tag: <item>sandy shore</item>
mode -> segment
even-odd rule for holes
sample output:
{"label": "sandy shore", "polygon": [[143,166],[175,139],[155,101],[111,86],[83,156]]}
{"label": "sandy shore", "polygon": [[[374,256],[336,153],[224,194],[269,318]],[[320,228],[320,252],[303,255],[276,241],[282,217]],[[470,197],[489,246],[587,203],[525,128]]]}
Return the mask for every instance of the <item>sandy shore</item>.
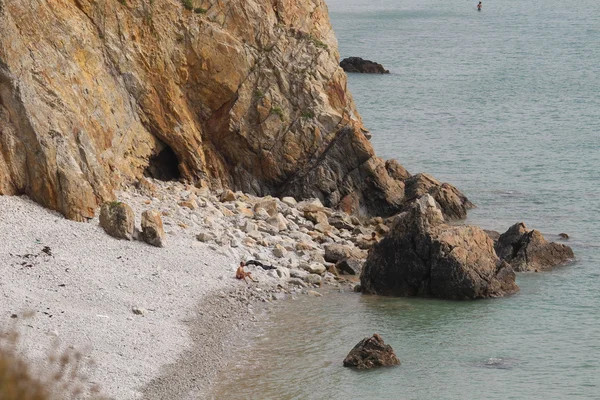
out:
{"label": "sandy shore", "polygon": [[[22,335],[21,345],[29,357],[35,360],[43,359],[58,339],[61,346],[72,346],[85,352],[97,365],[90,372],[90,380],[100,386],[104,394],[116,399],[161,398],[201,398],[227,351],[226,344],[239,327],[246,329],[255,317],[252,311],[254,301],[275,283],[261,271],[254,272],[263,283],[250,287],[233,277],[240,256],[235,251],[219,252],[196,240],[191,232],[187,234],[176,233],[168,236],[168,245],[164,248],[155,248],[142,242],[117,240],[106,235],[97,222],[79,223],[69,221],[23,197],[0,196],[0,268],[0,325],[7,327],[16,322]],[[139,316],[132,311],[138,307],[144,314]],[[182,364],[191,363],[185,372],[180,368]],[[193,361],[185,353],[194,352]]]}

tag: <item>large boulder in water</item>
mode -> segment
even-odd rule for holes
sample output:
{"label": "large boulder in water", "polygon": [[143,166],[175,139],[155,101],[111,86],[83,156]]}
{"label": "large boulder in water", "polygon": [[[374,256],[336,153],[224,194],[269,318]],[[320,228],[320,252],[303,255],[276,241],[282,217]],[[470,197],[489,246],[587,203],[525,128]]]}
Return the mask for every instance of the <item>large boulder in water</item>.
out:
{"label": "large boulder in water", "polygon": [[481,228],[472,226],[452,226],[446,225],[441,211],[432,196],[426,194],[412,205],[410,209],[398,216],[389,234],[372,248],[361,273],[361,285],[363,293],[391,296],[412,296],[435,297],[449,299],[472,299],[504,296],[518,291],[513,270],[508,264],[499,260],[494,250],[493,242]]}
{"label": "large boulder in water", "polygon": [[535,271],[550,268],[557,265],[563,264],[574,258],[574,254],[571,248],[565,245],[546,241],[541,232],[534,230],[528,230],[525,224],[521,222],[512,226],[498,238],[495,248],[497,255],[503,260],[509,263],[515,271]]}
{"label": "large boulder in water", "polygon": [[363,339],[352,349],[343,362],[344,367],[355,367],[358,369],[368,369],[376,367],[399,365],[400,361],[390,345],[386,345],[380,335],[374,334],[372,337]]}
{"label": "large boulder in water", "polygon": [[467,210],[475,206],[470,202],[466,196],[455,187],[447,183],[442,183],[428,174],[420,173],[410,177],[404,181],[405,185],[405,196],[407,203],[420,198],[426,194],[430,194],[440,206],[445,218],[453,220],[464,219],[467,215]]}
{"label": "large boulder in water", "polygon": [[375,62],[369,60],[365,60],[359,57],[349,57],[341,61],[340,65],[345,72],[354,73],[360,73],[383,74],[388,74],[390,70],[386,70],[382,65]]}

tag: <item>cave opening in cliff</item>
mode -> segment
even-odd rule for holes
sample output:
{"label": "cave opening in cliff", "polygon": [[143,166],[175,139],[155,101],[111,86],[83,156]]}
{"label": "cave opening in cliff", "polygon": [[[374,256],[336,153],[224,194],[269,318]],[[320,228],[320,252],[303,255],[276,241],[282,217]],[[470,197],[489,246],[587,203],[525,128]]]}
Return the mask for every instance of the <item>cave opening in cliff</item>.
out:
{"label": "cave opening in cliff", "polygon": [[148,165],[143,175],[163,181],[171,181],[180,179],[181,175],[178,166],[179,162],[175,153],[169,146],[165,145],[158,153],[150,157]]}

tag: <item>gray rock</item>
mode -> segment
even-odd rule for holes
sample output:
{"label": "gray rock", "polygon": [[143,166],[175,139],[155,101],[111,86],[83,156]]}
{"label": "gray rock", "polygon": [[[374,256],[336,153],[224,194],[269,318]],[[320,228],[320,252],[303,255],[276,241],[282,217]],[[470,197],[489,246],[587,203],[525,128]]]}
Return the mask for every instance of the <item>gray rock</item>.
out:
{"label": "gray rock", "polygon": [[343,365],[346,367],[354,367],[358,369],[368,369],[376,367],[399,365],[400,361],[390,345],[386,345],[380,335],[374,334],[372,337],[363,339],[354,347],[343,361]]}
{"label": "gray rock", "polygon": [[261,220],[265,221],[270,218],[270,216],[268,212],[263,208],[255,208],[254,213],[254,218],[258,220]]}
{"label": "gray rock", "polygon": [[324,246],[325,252],[325,256],[324,254],[325,261],[336,263],[344,259],[353,258],[362,259],[366,258],[367,252],[363,250],[357,248],[353,246],[346,246],[338,244],[329,244]]}
{"label": "gray rock", "polygon": [[266,222],[277,229],[278,231],[282,231],[287,230],[287,226],[288,224],[286,219],[281,213],[277,213],[277,214],[267,219]]}
{"label": "gray rock", "polygon": [[464,219],[467,215],[467,210],[474,207],[465,195],[461,193],[458,189],[451,185],[446,183],[442,183],[431,176],[426,174],[416,174],[405,180],[405,192],[406,200],[408,205],[405,209],[410,208],[410,203],[426,194],[430,194],[439,205],[445,217],[449,219]]}
{"label": "gray rock", "polygon": [[281,200],[282,202],[290,207],[294,207],[298,204],[296,200],[292,197],[283,197]]}
{"label": "gray rock", "polygon": [[336,212],[332,216],[328,218],[328,223],[332,226],[338,229],[342,230],[347,230],[351,231],[354,229],[354,225],[352,223],[350,216],[344,213]]}
{"label": "gray rock", "polygon": [[284,300],[286,299],[286,295],[285,293],[277,292],[278,293],[274,293],[271,295],[272,299],[277,301]]}
{"label": "gray rock", "polygon": [[132,307],[132,310],[133,314],[138,315],[143,315],[147,314],[147,310],[144,309],[139,307]]}
{"label": "gray rock", "polygon": [[340,261],[335,265],[336,269],[342,273],[350,275],[360,275],[364,261],[354,258],[349,258]]}
{"label": "gray rock", "polygon": [[317,263],[312,263],[308,264],[305,264],[301,267],[305,270],[311,274],[316,274],[321,275],[325,273],[326,272],[326,268],[323,264]]}
{"label": "gray rock", "polygon": [[215,236],[212,234],[208,232],[200,232],[196,237],[197,240],[203,242],[210,242],[215,240]]}
{"label": "gray rock", "polygon": [[260,232],[256,230],[254,230],[249,232],[248,232],[247,236],[257,241],[259,241],[263,239],[263,234]]}
{"label": "gray rock", "polygon": [[290,273],[290,269],[285,267],[277,267],[276,271],[278,275],[281,279],[288,279],[291,277]]}
{"label": "gray rock", "polygon": [[320,275],[314,274],[309,274],[304,277],[304,281],[310,284],[320,285],[322,281],[322,279]]}
{"label": "gray rock", "polygon": [[165,240],[165,234],[162,221],[161,214],[156,210],[149,210],[143,212],[141,218],[141,226],[142,228],[141,237],[145,242],[157,247],[163,247]]}
{"label": "gray rock", "polygon": [[308,287],[307,286],[305,282],[299,278],[291,278],[288,280],[288,284],[298,286],[304,288]]}
{"label": "gray rock", "polygon": [[[255,204],[254,209],[255,213],[258,213],[260,209],[262,209],[266,211],[268,215],[269,216],[273,216],[277,215],[278,211],[278,209],[277,200],[272,198],[265,198]],[[266,219],[269,217],[265,218]]]}
{"label": "gray rock", "polygon": [[290,276],[293,278],[298,278],[304,280],[309,273],[307,271],[303,270],[292,270],[294,269],[290,270]]}
{"label": "gray rock", "polygon": [[537,271],[553,267],[567,262],[574,259],[574,254],[571,248],[563,244],[547,242],[541,233],[536,230],[528,230],[524,223],[517,223],[511,227],[499,237],[495,246],[496,252],[500,258],[509,263],[515,271]]}
{"label": "gray rock", "polygon": [[104,229],[107,234],[116,238],[132,240],[135,224],[135,217],[133,211],[129,205],[121,202],[106,202],[102,205],[99,220],[100,226]]}
{"label": "gray rock", "polygon": [[273,250],[273,253],[276,257],[281,258],[285,257],[286,253],[287,255],[287,250],[282,246],[278,244],[277,244]]}
{"label": "gray rock", "polygon": [[437,297],[451,299],[469,299],[504,296],[518,291],[513,270],[509,265],[500,261],[493,250],[493,242],[481,228],[470,226],[451,226],[444,224],[441,211],[429,195],[425,195],[406,212],[400,216],[389,235],[374,246],[369,255],[361,273],[361,285],[363,292],[380,295]]}

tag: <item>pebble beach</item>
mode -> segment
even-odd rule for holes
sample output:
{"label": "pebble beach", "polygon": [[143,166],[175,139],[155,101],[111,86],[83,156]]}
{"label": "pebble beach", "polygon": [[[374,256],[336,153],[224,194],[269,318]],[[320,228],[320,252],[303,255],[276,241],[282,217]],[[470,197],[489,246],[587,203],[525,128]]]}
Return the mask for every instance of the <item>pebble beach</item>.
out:
{"label": "pebble beach", "polygon": [[[27,359],[43,368],[49,349],[66,347],[79,350],[94,365],[86,370],[88,380],[99,387],[105,397],[118,399],[202,398],[207,393],[217,373],[235,353],[238,333],[251,328],[271,302],[297,298],[304,295],[319,296],[318,288],[324,285],[339,290],[352,290],[354,282],[329,272],[334,264],[324,260],[326,245],[338,245],[360,257],[367,253],[354,245],[367,243],[371,228],[348,221],[341,230],[320,219],[324,214],[334,221],[337,216],[314,200],[296,204],[271,198],[252,198],[241,193],[214,193],[180,183],[148,180],[144,186],[117,192],[119,200],[132,206],[138,222],[143,210],[156,209],[162,213],[167,242],[162,249],[139,241],[118,240],[107,235],[98,223],[98,217],[85,223],[69,221],[59,214],[43,208],[25,197],[0,196],[0,235],[3,239],[0,255],[0,294],[0,319],[2,326],[16,329],[20,335],[19,347]],[[245,282],[234,278],[239,261],[251,259],[277,267],[268,271],[254,265],[245,267],[258,282]],[[313,211],[301,212],[304,206]]]}

